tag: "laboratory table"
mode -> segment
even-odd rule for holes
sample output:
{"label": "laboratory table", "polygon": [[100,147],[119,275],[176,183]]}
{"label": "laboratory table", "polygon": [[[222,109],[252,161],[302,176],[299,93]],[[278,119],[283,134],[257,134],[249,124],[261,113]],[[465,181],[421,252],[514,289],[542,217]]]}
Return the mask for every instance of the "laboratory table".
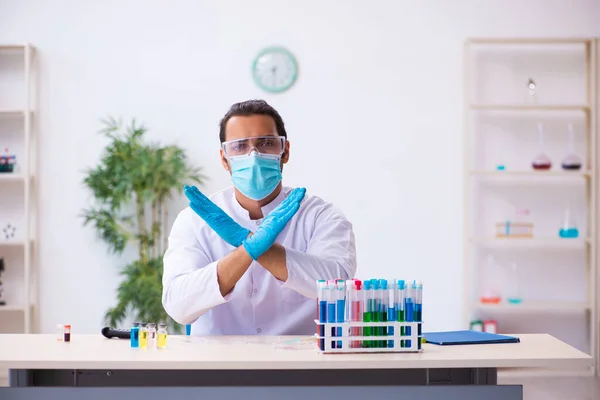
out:
{"label": "laboratory table", "polygon": [[[592,366],[592,357],[547,334],[519,334],[520,343],[453,346],[424,345],[422,353],[321,354],[314,349],[314,340],[309,337],[228,336],[206,337],[170,336],[167,350],[131,349],[128,340],[106,339],[100,335],[73,335],[70,343],[59,342],[54,335],[0,335],[0,368],[8,368],[11,394],[23,394],[21,388],[53,390],[64,399],[77,398],[61,392],[70,387],[78,388],[77,396],[92,400],[109,394],[97,390],[102,388],[131,398],[159,398],[176,390],[202,395],[197,398],[208,398],[216,395],[227,398],[243,395],[245,399],[264,398],[326,398],[343,396],[348,399],[390,395],[392,399],[407,395],[414,398],[479,399],[484,395],[489,399],[522,399],[522,387],[497,385],[497,368],[535,368],[578,369]],[[17,399],[38,397],[11,397]]]}

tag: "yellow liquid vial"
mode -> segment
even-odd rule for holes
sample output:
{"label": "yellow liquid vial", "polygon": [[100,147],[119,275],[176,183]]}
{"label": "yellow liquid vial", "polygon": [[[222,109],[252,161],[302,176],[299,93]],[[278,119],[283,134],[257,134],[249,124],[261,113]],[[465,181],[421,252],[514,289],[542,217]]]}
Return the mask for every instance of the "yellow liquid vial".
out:
{"label": "yellow liquid vial", "polygon": [[144,349],[147,348],[147,331],[145,330],[139,332],[139,347]]}
{"label": "yellow liquid vial", "polygon": [[167,346],[167,334],[163,333],[160,333],[156,336],[158,336],[157,341],[157,345],[158,349],[165,349]]}

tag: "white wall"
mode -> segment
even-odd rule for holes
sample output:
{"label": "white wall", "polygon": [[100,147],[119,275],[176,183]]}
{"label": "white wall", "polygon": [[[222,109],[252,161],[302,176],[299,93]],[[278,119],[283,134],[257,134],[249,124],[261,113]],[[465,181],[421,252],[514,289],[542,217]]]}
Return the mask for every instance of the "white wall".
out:
{"label": "white wall", "polygon": [[[211,193],[230,184],[218,160],[217,122],[231,103],[253,97],[264,97],[280,111],[287,125],[293,153],[284,175],[286,185],[300,185],[339,206],[355,224],[360,276],[403,276],[424,279],[426,286],[425,303],[427,330],[460,328],[462,304],[462,51],[464,39],[475,36],[600,36],[600,7],[598,1],[518,0],[328,1],[283,2],[274,0],[238,1],[40,1],[0,0],[0,42],[32,42],[40,52],[40,203],[41,331],[50,333],[57,322],[70,322],[78,332],[97,333],[106,310],[112,303],[120,266],[126,261],[107,256],[105,245],[96,239],[92,229],[83,229],[78,214],[89,199],[81,184],[83,169],[97,162],[104,141],[95,133],[100,127],[98,119],[107,115],[134,117],[150,126],[152,138],[181,144],[211,178],[204,190]],[[284,44],[298,57],[301,73],[296,87],[282,95],[266,95],[254,86],[250,74],[251,59],[265,45]]]}

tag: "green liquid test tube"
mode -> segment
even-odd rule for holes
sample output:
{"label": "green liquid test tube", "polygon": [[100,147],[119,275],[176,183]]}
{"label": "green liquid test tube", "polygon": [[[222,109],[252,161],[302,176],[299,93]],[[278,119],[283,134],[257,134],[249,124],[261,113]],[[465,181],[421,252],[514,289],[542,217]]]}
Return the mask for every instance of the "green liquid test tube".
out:
{"label": "green liquid test tube", "polygon": [[[372,305],[371,298],[372,293],[370,281],[366,280],[363,283],[364,291],[363,289],[364,299],[364,303],[363,322],[367,323],[372,322],[372,318],[371,305]],[[371,327],[365,326],[363,329],[363,336],[371,336]],[[372,341],[368,340],[364,340],[363,347],[368,348],[372,348]]]}
{"label": "green liquid test tube", "polygon": [[[404,280],[398,280],[397,285],[398,295],[397,297],[398,301],[397,306],[397,322],[405,322],[404,298]],[[405,337],[406,333],[405,327],[400,328],[400,335]],[[402,348],[406,347],[405,340],[401,340],[401,346]]]}

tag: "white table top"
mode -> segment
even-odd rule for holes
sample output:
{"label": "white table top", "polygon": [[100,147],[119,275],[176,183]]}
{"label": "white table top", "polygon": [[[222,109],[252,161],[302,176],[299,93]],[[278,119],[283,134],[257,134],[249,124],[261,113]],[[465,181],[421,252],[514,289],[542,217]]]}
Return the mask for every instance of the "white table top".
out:
{"label": "white table top", "polygon": [[226,336],[201,338],[181,336],[169,336],[168,349],[160,350],[149,350],[130,348],[128,340],[106,339],[100,335],[72,335],[71,343],[58,342],[55,335],[33,335],[5,334],[0,336],[0,368],[21,369],[188,369],[200,370],[243,369],[403,369],[426,368],[578,368],[592,366],[591,357],[549,335],[543,334],[513,335],[521,338],[521,343],[455,346],[440,346],[425,344],[423,353],[321,354],[314,349],[314,339],[307,337]]}

